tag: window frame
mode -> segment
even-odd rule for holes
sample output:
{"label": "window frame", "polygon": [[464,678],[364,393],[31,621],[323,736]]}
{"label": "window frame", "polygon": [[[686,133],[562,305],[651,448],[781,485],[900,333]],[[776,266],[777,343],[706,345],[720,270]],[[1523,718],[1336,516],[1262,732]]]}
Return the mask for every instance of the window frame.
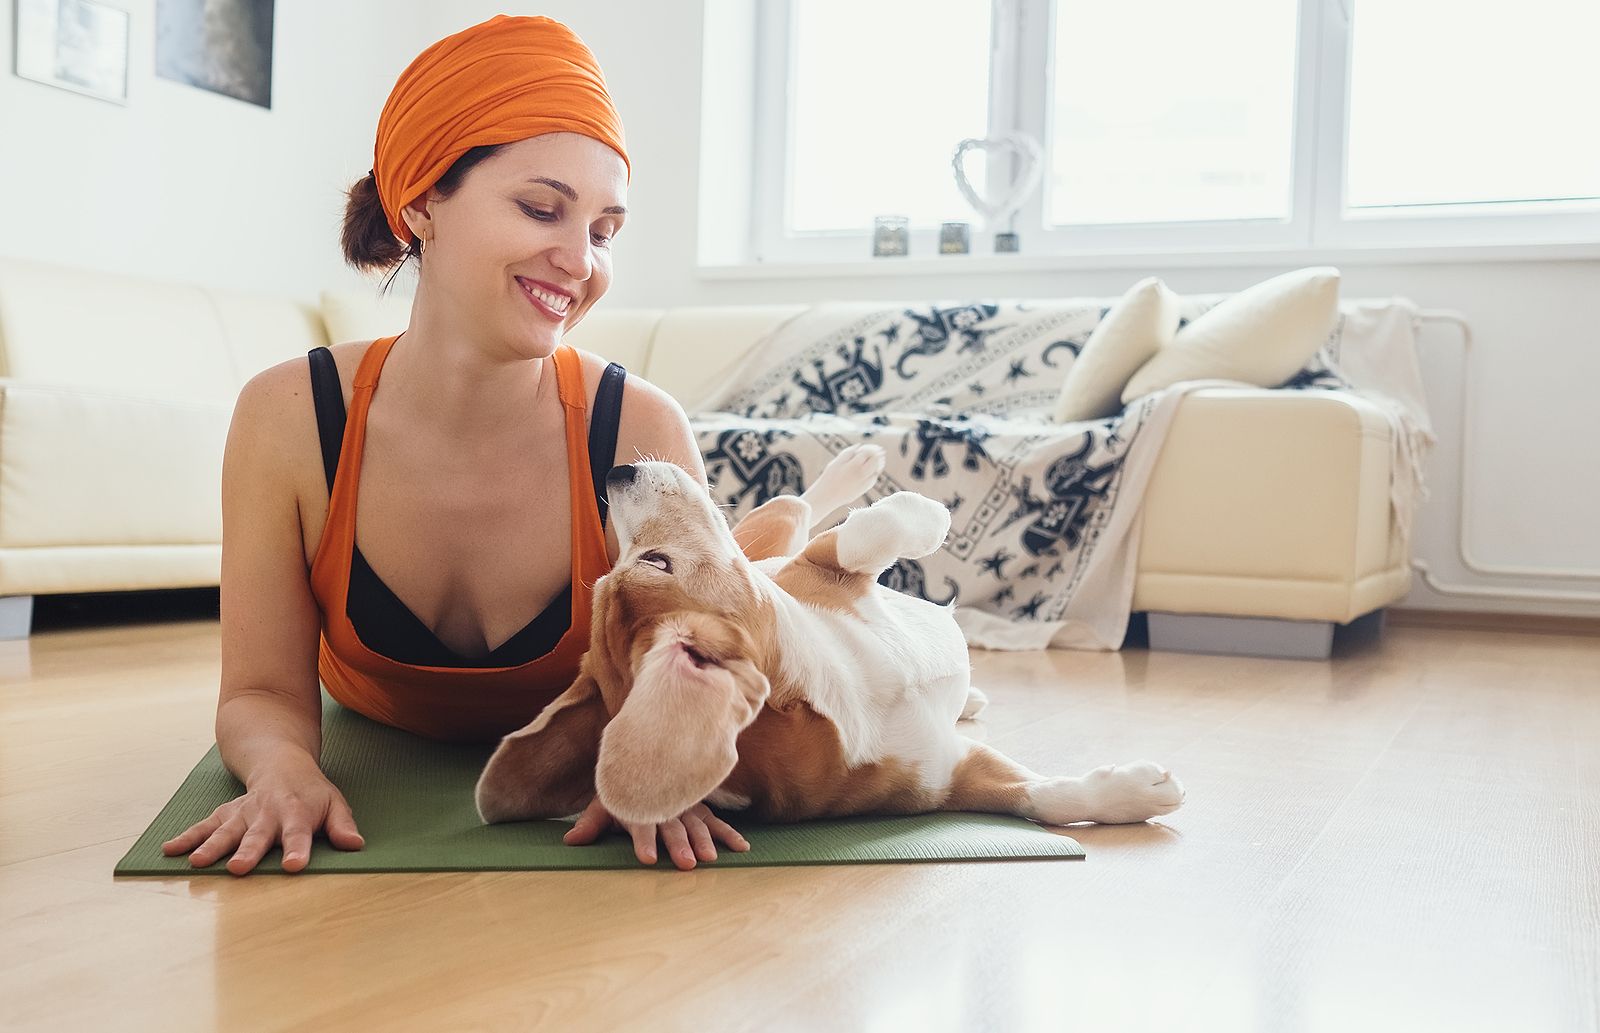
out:
{"label": "window frame", "polygon": [[[1456,206],[1409,211],[1393,208],[1347,213],[1344,208],[1346,122],[1349,114],[1351,37],[1356,4],[1382,0],[1297,0],[1294,124],[1291,130],[1290,218],[1044,227],[1051,178],[1048,173],[1015,218],[1023,255],[1076,263],[1097,257],[1164,256],[1292,256],[1314,251],[1332,255],[1444,253],[1453,257],[1544,257],[1544,253],[1600,252],[1600,207],[1541,211],[1529,206],[1488,207],[1469,213]],[[871,228],[789,234],[783,225],[791,183],[787,173],[791,120],[792,0],[762,0],[756,17],[755,108],[747,263],[756,265],[829,264],[870,259]],[[988,135],[1020,129],[1037,137],[1050,155],[1048,106],[1053,88],[1050,73],[1057,0],[992,0]],[[975,213],[966,213],[973,230],[971,256],[937,256],[937,227],[912,227],[911,255],[936,257],[941,266],[992,257],[991,235]],[[1007,158],[990,156],[990,183],[1011,178]],[[1038,90],[1023,89],[1028,81],[1042,84]]]}

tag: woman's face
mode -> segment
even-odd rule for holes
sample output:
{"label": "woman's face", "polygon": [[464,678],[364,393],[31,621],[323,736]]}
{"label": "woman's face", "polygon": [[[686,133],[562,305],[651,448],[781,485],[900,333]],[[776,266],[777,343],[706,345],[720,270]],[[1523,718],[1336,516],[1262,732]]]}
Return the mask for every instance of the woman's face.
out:
{"label": "woman's face", "polygon": [[448,309],[451,318],[477,328],[484,337],[510,343],[519,352],[541,357],[553,352],[565,334],[609,288],[612,275],[612,244],[624,221],[628,169],[620,156],[605,144],[581,134],[555,132],[509,144],[468,171],[456,191],[446,199],[430,192],[431,225],[423,231],[430,236],[422,266],[423,281]]}

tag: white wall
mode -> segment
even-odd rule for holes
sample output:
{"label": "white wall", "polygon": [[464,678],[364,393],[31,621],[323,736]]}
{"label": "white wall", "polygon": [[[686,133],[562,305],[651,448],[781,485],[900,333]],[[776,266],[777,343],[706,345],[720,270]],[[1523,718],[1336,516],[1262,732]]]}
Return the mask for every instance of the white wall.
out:
{"label": "white wall", "polygon": [[0,254],[79,267],[293,295],[309,301],[325,286],[363,282],[343,266],[338,247],[344,188],[370,168],[377,115],[398,74],[430,39],[419,14],[423,0],[341,0],[337,4],[284,0],[276,2],[271,110],[154,75],[154,0],[114,0],[130,13],[129,89],[126,107],[14,76],[14,0],[0,19],[0,198],[5,198]]}

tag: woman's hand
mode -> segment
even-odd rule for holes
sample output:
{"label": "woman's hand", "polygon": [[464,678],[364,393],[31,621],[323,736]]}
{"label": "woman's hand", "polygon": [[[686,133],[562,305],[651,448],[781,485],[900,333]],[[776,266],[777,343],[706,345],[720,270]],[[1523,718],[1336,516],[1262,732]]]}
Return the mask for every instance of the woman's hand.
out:
{"label": "woman's hand", "polygon": [[268,851],[281,840],[283,847],[282,869],[290,873],[302,871],[309,862],[313,833],[325,827],[330,844],[342,850],[360,850],[364,844],[346,799],[312,762],[277,767],[257,780],[243,795],[218,807],[211,815],[162,845],[163,854],[172,856],[193,850],[189,860],[194,867],[206,867],[232,850],[226,869],[235,876],[247,875]]}
{"label": "woman's hand", "polygon": [[637,858],[644,864],[656,864],[658,832],[676,867],[684,871],[694,868],[697,860],[709,862],[717,858],[714,838],[736,852],[749,851],[749,844],[740,834],[701,803],[695,805],[679,817],[658,825],[621,823],[609,815],[596,796],[564,837],[566,845],[581,845],[593,842],[615,825],[621,825],[631,836]]}

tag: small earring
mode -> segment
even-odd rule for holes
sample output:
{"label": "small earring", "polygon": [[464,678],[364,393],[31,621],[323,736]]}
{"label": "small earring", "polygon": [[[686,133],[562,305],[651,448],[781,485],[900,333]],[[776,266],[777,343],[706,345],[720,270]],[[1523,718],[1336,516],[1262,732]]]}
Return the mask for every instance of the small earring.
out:
{"label": "small earring", "polygon": [[429,238],[423,236],[420,240],[420,253],[425,256],[427,245]]}

